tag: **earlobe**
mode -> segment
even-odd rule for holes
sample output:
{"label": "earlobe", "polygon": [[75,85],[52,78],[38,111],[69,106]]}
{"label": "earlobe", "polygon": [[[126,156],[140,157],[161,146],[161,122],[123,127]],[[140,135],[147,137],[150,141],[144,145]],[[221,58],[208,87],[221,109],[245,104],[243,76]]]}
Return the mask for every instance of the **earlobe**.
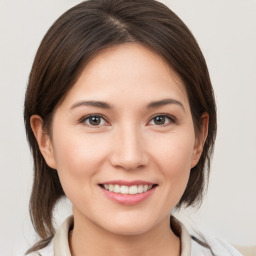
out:
{"label": "earlobe", "polygon": [[209,116],[209,114],[205,112],[206,113],[203,113],[201,117],[200,128],[199,134],[196,137],[195,143],[193,151],[193,157],[191,165],[191,168],[195,167],[198,162],[203,151],[205,142],[208,134]]}
{"label": "earlobe", "polygon": [[56,164],[53,149],[51,140],[49,135],[43,128],[43,122],[42,118],[38,115],[33,115],[32,117],[31,115],[30,122],[31,128],[37,141],[39,148],[48,166],[54,169],[56,169]]}

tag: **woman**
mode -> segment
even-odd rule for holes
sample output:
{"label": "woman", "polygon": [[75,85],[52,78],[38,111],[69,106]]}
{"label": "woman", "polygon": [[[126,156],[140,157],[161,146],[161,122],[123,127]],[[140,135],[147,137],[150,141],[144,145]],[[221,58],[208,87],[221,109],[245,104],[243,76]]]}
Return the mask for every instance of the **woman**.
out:
{"label": "woman", "polygon": [[[68,11],[57,20],[46,34],[38,50],[31,72],[26,95],[24,115],[27,134],[34,158],[34,181],[30,204],[31,218],[36,231],[42,239],[27,252],[31,255],[180,255],[241,255],[225,242],[211,241],[204,238],[191,238],[183,225],[169,214],[172,210],[197,204],[201,201],[210,166],[210,157],[213,149],[216,131],[216,113],[214,96],[205,60],[193,36],[181,20],[170,10],[162,4],[152,0],[94,0],[81,3]],[[63,196],[67,196],[73,207],[73,216],[67,219],[56,234],[52,223],[54,206]]]}

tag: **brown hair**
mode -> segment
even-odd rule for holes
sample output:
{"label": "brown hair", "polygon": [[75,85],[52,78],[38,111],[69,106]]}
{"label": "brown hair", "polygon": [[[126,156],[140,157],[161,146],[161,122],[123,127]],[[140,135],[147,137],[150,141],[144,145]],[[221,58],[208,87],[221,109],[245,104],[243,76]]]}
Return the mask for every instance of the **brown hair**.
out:
{"label": "brown hair", "polygon": [[24,115],[27,137],[33,154],[34,164],[34,179],[30,202],[30,213],[32,222],[36,231],[42,240],[28,251],[29,252],[42,248],[50,241],[55,232],[53,224],[53,210],[56,203],[64,194],[56,170],[52,170],[46,163],[40,151],[30,125],[30,117],[35,114],[40,115],[44,122],[44,127],[50,134],[51,122],[54,111],[74,84],[88,61],[100,51],[108,47],[128,42],[138,42],[150,48],[163,58],[181,78],[185,86],[189,101],[195,129],[196,132],[200,132],[200,122],[202,113],[207,112],[209,116],[209,127],[208,134],[201,157],[197,165],[191,171],[187,187],[176,208],[193,205],[201,201],[206,183],[207,183],[210,165],[210,158],[214,144],[216,132],[216,110],[214,96],[205,60],[195,39],[187,27],[172,11],[162,4],[153,0],[90,0],[79,4],[66,12],[55,22],[46,34],[41,43],[36,55],[29,78],[25,101]]}

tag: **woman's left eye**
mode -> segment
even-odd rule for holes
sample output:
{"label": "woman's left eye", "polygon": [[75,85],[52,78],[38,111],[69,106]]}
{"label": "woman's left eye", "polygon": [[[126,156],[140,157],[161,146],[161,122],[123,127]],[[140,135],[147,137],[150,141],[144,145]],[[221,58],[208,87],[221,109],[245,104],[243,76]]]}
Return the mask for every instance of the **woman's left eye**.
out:
{"label": "woman's left eye", "polygon": [[88,116],[82,119],[81,122],[88,126],[94,126],[94,127],[106,125],[107,123],[105,119],[101,116],[97,115],[92,115]]}
{"label": "woman's left eye", "polygon": [[157,116],[156,116],[150,120],[149,125],[155,125],[162,126],[166,125],[170,123],[174,123],[175,122],[174,118],[171,117],[166,115],[159,115]]}

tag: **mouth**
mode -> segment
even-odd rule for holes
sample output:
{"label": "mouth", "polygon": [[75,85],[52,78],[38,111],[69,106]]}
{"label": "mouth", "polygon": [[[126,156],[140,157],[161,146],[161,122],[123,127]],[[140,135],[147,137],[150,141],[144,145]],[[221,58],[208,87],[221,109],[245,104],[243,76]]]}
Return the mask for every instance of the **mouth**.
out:
{"label": "mouth", "polygon": [[129,185],[112,184],[108,183],[110,184],[99,184],[99,186],[103,188],[105,190],[113,193],[127,195],[135,195],[145,193],[153,189],[158,185],[156,184],[147,184]]}
{"label": "mouth", "polygon": [[148,198],[152,196],[156,190],[155,188],[159,185],[153,183],[140,180],[134,181],[129,182],[129,181],[120,180],[116,181],[110,181],[100,184],[99,185],[99,186],[104,193],[107,198],[122,205],[130,205],[130,206],[138,204],[144,201]]}

